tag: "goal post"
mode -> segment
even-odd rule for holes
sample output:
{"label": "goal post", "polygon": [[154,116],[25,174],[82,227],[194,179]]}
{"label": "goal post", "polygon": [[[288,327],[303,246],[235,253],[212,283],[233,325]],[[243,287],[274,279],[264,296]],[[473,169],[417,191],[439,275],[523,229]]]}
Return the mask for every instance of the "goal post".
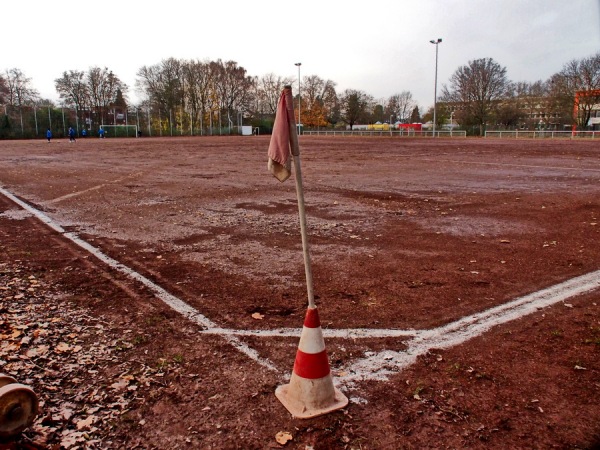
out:
{"label": "goal post", "polygon": [[104,137],[138,137],[138,129],[137,125],[102,125],[101,127],[104,131]]}

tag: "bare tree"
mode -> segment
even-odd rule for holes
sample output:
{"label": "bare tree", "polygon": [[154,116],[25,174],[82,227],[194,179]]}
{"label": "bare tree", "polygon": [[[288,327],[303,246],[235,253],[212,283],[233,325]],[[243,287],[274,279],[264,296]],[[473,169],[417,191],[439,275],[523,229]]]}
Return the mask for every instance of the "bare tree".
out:
{"label": "bare tree", "polygon": [[351,89],[346,89],[342,94],[340,99],[341,113],[341,117],[353,130],[353,126],[362,120],[366,120],[367,118],[369,107],[373,102],[373,98],[369,95],[362,91]]}
{"label": "bare tree", "polygon": [[259,102],[257,113],[262,114],[275,114],[279,98],[284,86],[292,84],[294,78],[288,77],[284,77],[278,76],[273,73],[268,73],[257,79],[257,91],[256,95]]}
{"label": "bare tree", "polygon": [[462,113],[464,121],[479,126],[479,131],[482,135],[487,123],[499,101],[505,96],[510,84],[506,76],[506,68],[502,67],[491,58],[483,58],[472,61],[456,70],[450,80],[450,86],[443,85],[442,95],[443,101],[460,103],[463,108]]}
{"label": "bare tree", "polygon": [[549,100],[549,83],[541,80],[533,82],[519,82],[511,84],[507,97],[507,101],[501,107],[499,113],[499,122],[508,127],[517,125],[519,122],[530,128],[538,126],[542,122],[546,128],[550,123],[552,118],[551,107]]}
{"label": "bare tree", "polygon": [[128,89],[126,84],[125,84],[107,68],[102,69],[98,67],[91,67],[86,75],[86,82],[92,106],[96,109],[97,114],[99,115],[101,124],[105,124],[106,113],[110,104],[116,100],[118,91],[126,93]]}
{"label": "bare tree", "polygon": [[39,96],[37,91],[31,85],[31,79],[26,77],[20,69],[13,68],[6,71],[6,83],[8,88],[7,97],[9,106],[10,105],[18,108],[19,112],[21,129],[22,134],[24,133],[23,112],[23,107],[28,105],[32,107]]}
{"label": "bare tree", "polygon": [[0,104],[4,105],[6,103],[7,99],[7,95],[9,92],[8,85],[6,80],[0,73]]}
{"label": "bare tree", "polygon": [[91,103],[89,89],[85,79],[85,73],[82,71],[77,71],[71,70],[68,72],[64,71],[61,78],[55,79],[55,87],[60,97],[66,105],[75,107],[76,115],[83,114],[84,109],[88,106],[91,110]]}
{"label": "bare tree", "polygon": [[387,111],[389,111],[389,114],[395,116],[397,120],[403,123],[407,123],[410,121],[410,117],[413,110],[417,103],[413,99],[411,91],[402,91],[401,93],[395,94],[388,99],[388,106]]}
{"label": "bare tree", "polygon": [[232,114],[248,108],[249,97],[253,83],[252,77],[246,75],[246,69],[240,66],[234,61],[228,61],[224,63],[220,60],[211,63],[212,72],[215,79],[215,84],[221,109],[226,112],[229,126],[233,123],[232,118]]}
{"label": "bare tree", "polygon": [[167,122],[168,126],[172,131],[174,115],[184,107],[184,84],[185,76],[183,68],[185,64],[181,61],[174,58],[168,58],[153,66],[144,66],[138,70],[136,84],[137,89],[147,94],[150,104],[158,108],[161,119],[161,125],[163,117]]}
{"label": "bare tree", "polygon": [[198,121],[201,135],[203,131],[204,119],[207,111],[210,111],[212,93],[214,89],[210,66],[209,62],[193,61],[189,61],[183,65],[183,71],[185,82],[185,94],[192,118],[192,128]]}
{"label": "bare tree", "polygon": [[55,79],[55,87],[61,99],[68,105],[73,106],[77,109],[82,109],[89,100],[89,96],[88,87],[85,82],[85,73],[82,71],[77,71],[71,70],[67,72],[63,72],[62,78]]}
{"label": "bare tree", "polygon": [[334,82],[330,80],[325,80],[315,75],[304,77],[302,84],[302,100],[303,110],[302,121],[307,126],[326,126],[332,116],[332,112],[336,107],[338,101]]}
{"label": "bare tree", "polygon": [[552,95],[563,108],[568,108],[568,104],[573,105],[577,92],[581,93],[578,98],[577,112],[577,116],[573,118],[574,123],[581,128],[585,128],[589,122],[592,112],[600,101],[600,51],[593,56],[579,60],[573,60],[569,62],[563,67],[562,71],[552,76],[550,80]]}

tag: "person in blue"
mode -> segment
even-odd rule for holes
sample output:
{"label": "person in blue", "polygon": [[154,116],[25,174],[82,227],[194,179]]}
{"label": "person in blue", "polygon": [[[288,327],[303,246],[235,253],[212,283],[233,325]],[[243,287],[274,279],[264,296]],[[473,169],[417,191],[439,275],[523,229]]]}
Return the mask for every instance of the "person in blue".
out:
{"label": "person in blue", "polygon": [[105,133],[103,128],[101,127],[100,126],[99,132],[99,136],[100,138],[104,138],[104,133]]}
{"label": "person in blue", "polygon": [[75,135],[75,130],[71,127],[69,127],[68,134],[69,138],[69,142],[76,142]]}
{"label": "person in blue", "polygon": [[84,127],[81,132],[81,135],[84,139],[87,135],[87,131]]}
{"label": "person in blue", "polygon": [[46,133],[46,137],[48,142],[51,142],[52,134],[51,130],[52,129],[48,128]]}

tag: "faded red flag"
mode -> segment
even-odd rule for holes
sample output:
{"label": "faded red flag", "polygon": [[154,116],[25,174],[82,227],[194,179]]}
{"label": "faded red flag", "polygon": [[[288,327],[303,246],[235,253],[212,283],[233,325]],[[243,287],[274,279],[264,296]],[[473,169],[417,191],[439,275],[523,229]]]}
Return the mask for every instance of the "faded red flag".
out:
{"label": "faded red flag", "polygon": [[278,180],[282,182],[288,179],[291,174],[290,128],[290,123],[288,113],[288,108],[285,91],[282,91],[278,104],[272,134],[268,151],[268,169]]}

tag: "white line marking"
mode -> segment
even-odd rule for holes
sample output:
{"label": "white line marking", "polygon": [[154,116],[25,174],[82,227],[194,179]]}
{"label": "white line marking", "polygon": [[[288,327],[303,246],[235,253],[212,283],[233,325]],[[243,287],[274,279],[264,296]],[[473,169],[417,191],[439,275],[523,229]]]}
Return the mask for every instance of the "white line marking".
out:
{"label": "white line marking", "polygon": [[595,168],[577,167],[546,166],[538,165],[516,164],[512,163],[492,162],[469,161],[459,160],[445,159],[441,159],[421,158],[420,160],[424,161],[437,162],[446,162],[460,164],[476,165],[497,166],[505,167],[528,168],[544,169],[557,170],[563,170],[572,171],[570,170],[585,171],[600,172],[600,169]]}
{"label": "white line marking", "polygon": [[[31,213],[54,230],[93,255],[114,269],[119,271],[140,282],[145,286],[154,292],[157,297],[174,310],[190,320],[207,329],[217,328],[217,325],[192,307],[178,298],[169,293],[161,287],[142,275],[105,254],[87,242],[77,236],[75,233],[67,232],[58,224],[42,212],[22,201],[4,188],[0,187],[0,192],[8,198],[23,208]],[[257,351],[251,348],[239,340],[234,334],[222,335],[231,345],[261,365],[273,371],[279,371],[268,359],[260,357]]]}
{"label": "white line marking", "polygon": [[435,329],[422,331],[412,340],[408,342],[408,349],[399,352],[389,351],[383,351],[353,363],[344,370],[348,374],[340,378],[339,383],[350,384],[358,380],[385,380],[389,376],[414,363],[418,356],[425,354],[432,348],[444,349],[458,345],[484,333],[493,327],[525,316],[569,298],[587,293],[600,288],[600,271],[595,271],[536,292],[524,296],[502,305],[463,318],[451,323]]}
{"label": "white line marking", "polygon": [[122,178],[105,183],[91,187],[81,191],[75,192],[50,200],[46,201],[41,204],[45,205],[49,205],[60,202],[67,199],[85,194],[85,193],[100,189],[111,184],[119,183],[123,181],[143,174],[143,172],[137,172],[139,173],[132,174]]}
{"label": "white line marking", "polygon": [[[336,338],[378,338],[383,337],[412,338],[407,343],[407,349],[402,351],[384,351],[356,360],[345,369],[343,373],[334,378],[336,384],[344,384],[350,387],[357,381],[366,380],[384,380],[415,362],[417,357],[426,353],[433,348],[449,348],[463,343],[481,334],[498,325],[520,318],[569,298],[587,293],[600,288],[600,271],[595,271],[516,299],[505,304],[465,317],[441,327],[429,330],[342,329],[333,330],[323,329],[323,337]],[[302,330],[289,328],[266,330],[237,330],[221,328],[194,308],[137,272],[103,253],[73,233],[67,232],[58,224],[42,212],[22,201],[0,186],[1,193],[59,233],[113,268],[140,282],[154,292],[156,296],[175,311],[204,328],[199,333],[221,335],[236,349],[269,370],[278,372],[277,368],[267,359],[260,357],[257,351],[240,341],[236,336],[277,337],[298,337]]]}
{"label": "white line marking", "polygon": [[[405,337],[412,337],[417,335],[422,332],[415,330],[377,329],[322,329],[323,336],[329,338],[353,339],[370,338]],[[200,331],[204,334],[230,334],[240,336],[271,337],[300,337],[303,328],[286,328],[263,330],[246,330],[219,328],[213,328]]]}

